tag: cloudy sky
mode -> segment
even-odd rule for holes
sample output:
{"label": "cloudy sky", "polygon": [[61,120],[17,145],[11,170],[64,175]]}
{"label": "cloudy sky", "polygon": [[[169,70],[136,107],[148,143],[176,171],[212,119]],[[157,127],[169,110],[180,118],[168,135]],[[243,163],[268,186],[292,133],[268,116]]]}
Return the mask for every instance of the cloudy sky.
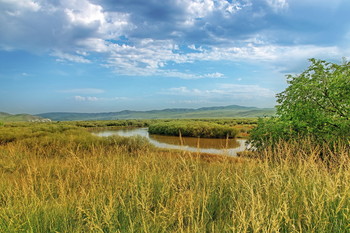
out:
{"label": "cloudy sky", "polygon": [[144,110],[170,108],[196,108],[208,106],[240,105],[272,108],[275,104],[275,95],[286,87],[285,74],[298,74],[308,67],[308,58],[318,58],[338,63],[350,54],[350,0],[146,0],[0,0],[0,111],[12,113],[40,113],[56,111],[79,112],[103,112],[126,110]]}

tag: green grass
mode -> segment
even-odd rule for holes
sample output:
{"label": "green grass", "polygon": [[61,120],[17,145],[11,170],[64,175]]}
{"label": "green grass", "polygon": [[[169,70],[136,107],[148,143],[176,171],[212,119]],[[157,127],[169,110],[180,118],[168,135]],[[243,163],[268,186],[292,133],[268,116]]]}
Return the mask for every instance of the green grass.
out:
{"label": "green grass", "polygon": [[149,132],[152,134],[156,134],[174,136],[200,137],[205,138],[233,138],[238,134],[237,130],[232,127],[218,124],[214,123],[198,121],[171,121],[167,122],[155,123],[149,126]]}
{"label": "green grass", "polygon": [[20,122],[37,121],[42,120],[44,119],[40,117],[27,114],[16,114],[14,115],[2,112],[0,112],[0,121],[5,122]]}
{"label": "green grass", "polygon": [[[307,141],[298,141],[294,143],[280,143],[273,148],[268,148],[260,153],[262,159],[247,159],[199,155],[186,152],[175,152],[155,149],[141,138],[122,138],[118,137],[100,138],[77,126],[61,124],[5,124],[0,130],[0,232],[7,232],[257,232],[350,232],[350,183],[349,150],[347,146],[339,145],[336,152],[327,151],[327,147],[310,147]],[[328,153],[328,162],[321,161],[315,156],[321,149]],[[8,134],[12,134],[12,140],[4,140]]]}
{"label": "green grass", "polygon": [[[168,122],[171,122],[175,125],[182,125],[184,129],[183,128],[182,132],[189,131],[189,130],[193,131],[193,125],[201,128],[196,130],[198,132],[189,132],[188,136],[194,136],[197,137],[202,135],[197,134],[207,126],[212,126],[214,130],[207,137],[221,137],[226,138],[227,134],[227,131],[230,132],[240,138],[247,138],[252,128],[257,124],[258,120],[257,118],[219,118],[215,119],[207,118],[202,118],[200,119],[173,120],[167,119],[154,119],[132,120],[119,120],[97,121],[80,121],[64,122],[65,125],[77,126],[92,129],[92,130],[99,129],[108,129],[124,127],[149,127],[154,128],[154,126],[159,124],[163,125],[172,124]],[[178,136],[179,128],[176,128],[172,135]],[[158,134],[164,134],[163,132],[159,131]],[[224,130],[219,134],[218,134],[220,130]],[[216,133],[215,130],[219,130]],[[222,133],[226,131],[226,133]]]}

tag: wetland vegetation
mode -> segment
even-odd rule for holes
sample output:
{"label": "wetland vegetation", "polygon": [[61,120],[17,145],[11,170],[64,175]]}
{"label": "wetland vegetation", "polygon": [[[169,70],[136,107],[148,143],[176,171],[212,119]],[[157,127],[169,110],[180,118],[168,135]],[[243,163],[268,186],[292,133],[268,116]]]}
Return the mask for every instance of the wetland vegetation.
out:
{"label": "wetland vegetation", "polygon": [[[350,211],[350,181],[349,152],[347,147],[339,147],[335,154],[326,148],[312,147],[309,141],[281,142],[274,147],[267,147],[260,151],[259,159],[236,158],[162,149],[156,149],[141,137],[98,137],[91,134],[88,128],[82,127],[86,122],[65,122],[61,123],[6,123],[0,127],[0,228],[2,232],[302,232],[349,232]],[[322,148],[334,162],[327,164],[316,156]]]}
{"label": "wetland vegetation", "polygon": [[[0,123],[0,230],[4,232],[296,232],[350,232],[350,123],[349,62],[339,65],[311,59],[310,68],[300,75],[289,76],[289,87],[278,95],[277,118],[244,120],[240,119],[206,119],[182,121],[164,120],[149,120],[34,123]],[[129,127],[148,127],[159,126],[164,131],[174,126],[177,132],[181,124],[222,127],[234,129],[238,136],[249,137],[256,150],[249,153],[249,157],[233,157],[155,148],[144,137],[99,137],[90,133],[94,129]],[[203,136],[200,132],[192,136]]]}
{"label": "wetland vegetation", "polygon": [[147,139],[150,143],[156,147],[161,148],[181,150],[201,153],[216,154],[224,155],[229,156],[235,156],[239,153],[246,150],[246,139],[227,138],[223,139],[217,138],[206,138],[194,137],[172,136],[152,134],[148,133],[148,128],[121,128],[117,129],[104,129],[93,131],[92,133],[99,136],[106,137],[115,135],[127,137],[137,136],[141,136]]}
{"label": "wetland vegetation", "polygon": [[187,121],[172,121],[168,122],[165,122],[153,124],[149,126],[149,132],[152,134],[175,136],[198,137],[201,138],[234,138],[238,133],[233,127],[221,125],[215,123],[205,122],[195,121],[197,122]]}

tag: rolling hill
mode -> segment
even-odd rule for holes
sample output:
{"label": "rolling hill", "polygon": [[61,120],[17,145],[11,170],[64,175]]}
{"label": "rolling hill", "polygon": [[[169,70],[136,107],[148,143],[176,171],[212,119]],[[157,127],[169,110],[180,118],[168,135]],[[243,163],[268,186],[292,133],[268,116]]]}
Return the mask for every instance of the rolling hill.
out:
{"label": "rolling hill", "polygon": [[271,116],[275,114],[275,108],[265,108],[247,107],[235,105],[229,105],[231,106],[211,107],[207,107],[195,109],[179,108],[158,110],[142,111],[133,111],[127,110],[116,112],[92,113],[83,113],[61,112],[56,112],[37,114],[37,116],[44,118],[48,118],[55,121],[89,120],[106,120],[129,119],[165,119],[202,118],[223,118],[234,117],[238,118],[242,117],[246,118],[251,117],[256,117]]}
{"label": "rolling hill", "polygon": [[38,116],[36,116],[28,114],[11,114],[3,112],[0,112],[0,121],[5,122],[48,122],[51,120]]}

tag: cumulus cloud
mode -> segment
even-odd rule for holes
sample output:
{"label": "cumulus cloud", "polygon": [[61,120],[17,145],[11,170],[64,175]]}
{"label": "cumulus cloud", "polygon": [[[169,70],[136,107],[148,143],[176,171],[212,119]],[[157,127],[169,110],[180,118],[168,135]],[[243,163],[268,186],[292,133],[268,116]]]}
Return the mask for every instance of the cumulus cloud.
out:
{"label": "cumulus cloud", "polygon": [[[343,57],[343,51],[349,47],[346,43],[349,30],[343,20],[350,3],[344,0],[328,1],[319,1],[316,6],[313,1],[261,0],[177,0],[151,1],[133,0],[58,0],[54,1],[36,0],[1,0],[0,5],[0,49],[7,50],[21,49],[37,53],[49,53],[60,61],[82,63],[92,63],[91,54],[100,54],[98,62],[120,74],[127,75],[161,75],[188,79],[203,78],[220,78],[224,76],[218,71],[211,74],[189,74],[170,68],[169,64],[193,63],[200,61],[218,61],[222,60],[235,61],[245,60],[251,62],[262,61],[275,66],[288,67],[287,57],[293,56],[293,59],[303,59],[320,55],[331,57]],[[317,10],[324,10],[327,15],[319,20],[313,13]],[[335,47],[331,45],[342,40],[343,48]],[[305,12],[302,18],[295,18],[295,12]]]}
{"label": "cumulus cloud", "polygon": [[92,4],[91,3],[87,1],[82,1],[72,0],[70,1],[64,1],[65,5],[65,7],[64,11],[72,25],[83,25],[96,24],[94,23],[100,24],[100,25],[105,23],[106,22],[104,12],[103,14],[103,9],[100,5]]}
{"label": "cumulus cloud", "polygon": [[22,49],[34,52],[43,51],[60,51],[64,54],[86,49],[81,45],[82,41],[94,39],[98,38],[103,40],[117,37],[123,35],[123,33],[129,26],[127,13],[111,12],[104,11],[100,5],[91,3],[89,0],[79,0],[37,1],[23,0],[15,1],[5,0],[0,2],[0,45],[2,48],[15,49]]}

